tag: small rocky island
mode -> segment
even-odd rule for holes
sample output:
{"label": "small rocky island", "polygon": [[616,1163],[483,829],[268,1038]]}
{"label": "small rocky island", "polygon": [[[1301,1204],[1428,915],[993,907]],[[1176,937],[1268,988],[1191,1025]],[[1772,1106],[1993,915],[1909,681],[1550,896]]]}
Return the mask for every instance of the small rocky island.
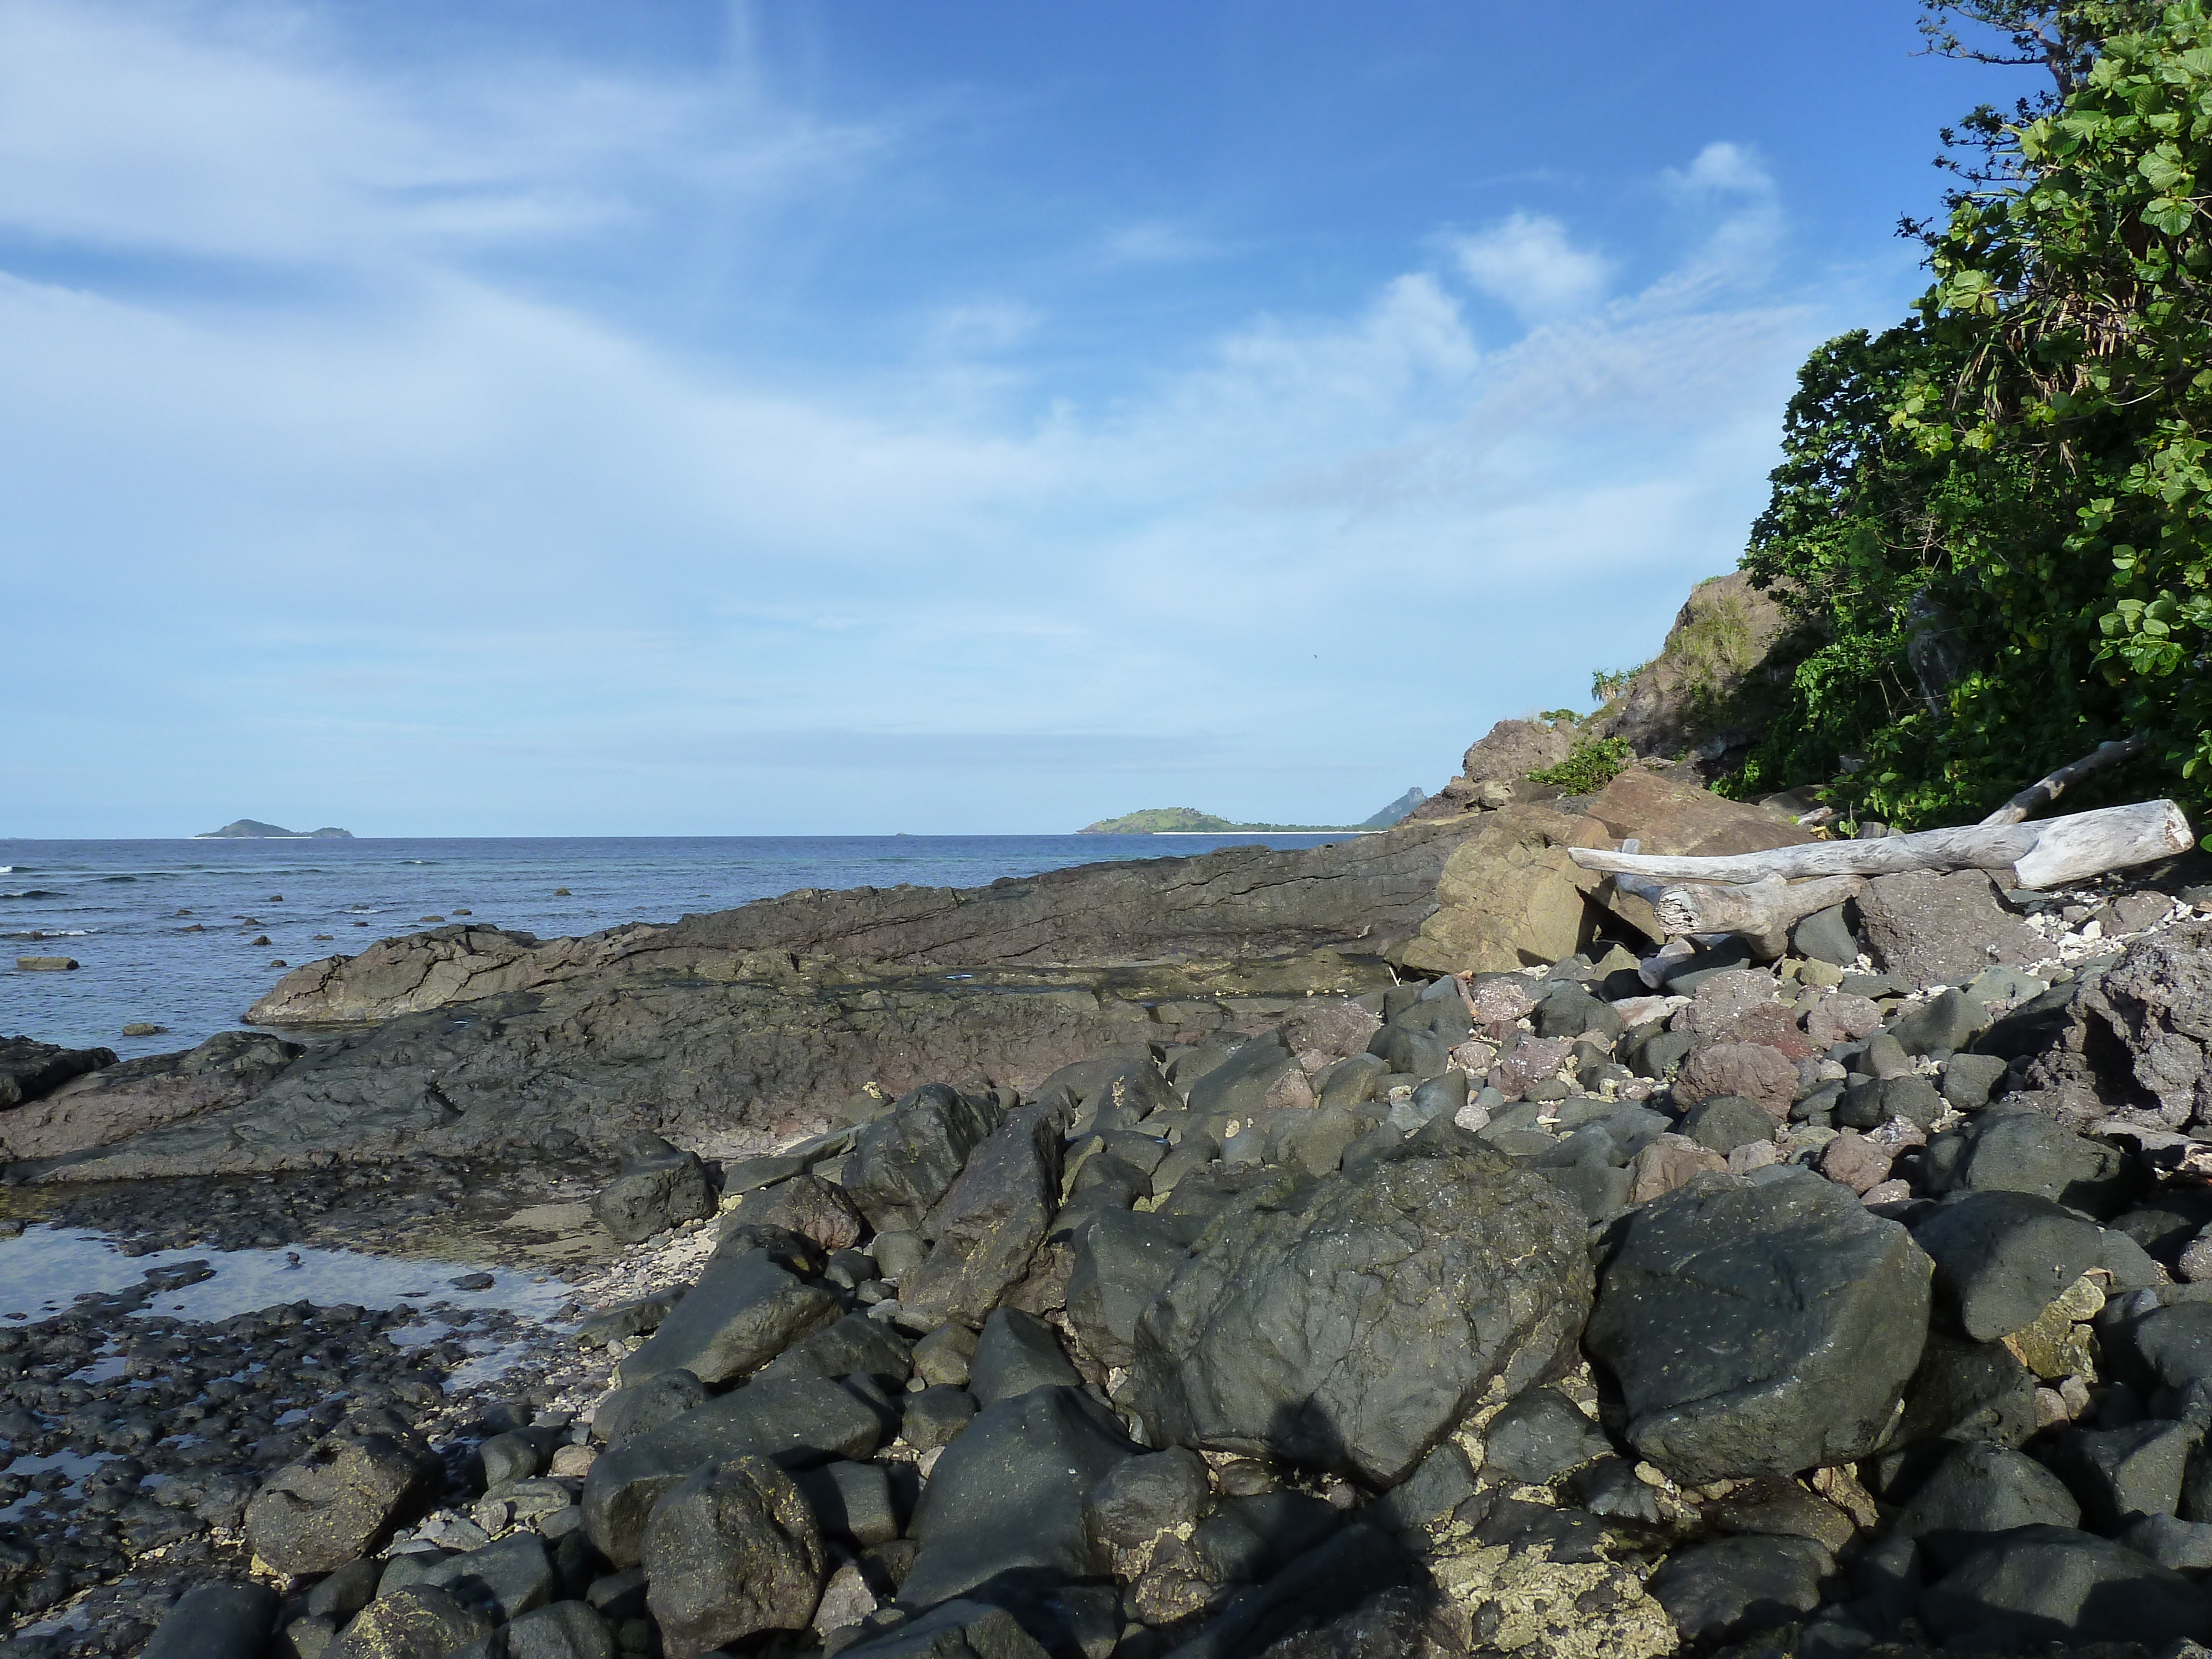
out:
{"label": "small rocky island", "polygon": [[1415,786],[1381,810],[1357,824],[1309,825],[1237,822],[1188,807],[1145,809],[1090,824],[1077,833],[1086,835],[1125,834],[1329,833],[1386,829],[1404,820],[1427,799],[1426,793]]}
{"label": "small rocky island", "polygon": [[192,839],[281,839],[352,838],[352,832],[345,829],[328,826],[308,831],[294,831],[275,824],[242,817],[214,831],[196,835]]}

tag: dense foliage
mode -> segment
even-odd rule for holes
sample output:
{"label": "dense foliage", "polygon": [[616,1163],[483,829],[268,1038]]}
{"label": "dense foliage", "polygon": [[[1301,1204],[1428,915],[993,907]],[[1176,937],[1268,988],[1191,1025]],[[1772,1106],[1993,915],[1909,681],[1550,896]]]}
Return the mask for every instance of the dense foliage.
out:
{"label": "dense foliage", "polygon": [[[1966,123],[1965,143],[1979,149],[1941,226],[1921,227],[1935,280],[1907,322],[1879,336],[1844,335],[1813,355],[1787,413],[1784,459],[1744,562],[1754,580],[1784,598],[1802,625],[1789,707],[1733,785],[1744,793],[1852,773],[1840,792],[1862,809],[1905,825],[1969,818],[2104,739],[2139,731],[2151,740],[2147,758],[2100,782],[2107,793],[2174,793],[2195,811],[2212,797],[2212,23],[2201,0],[2168,5],[1988,0],[1954,9],[1999,27],[2054,76],[2052,93],[2004,118],[1984,109]],[[1934,26],[1938,46],[1964,50]]]}
{"label": "dense foliage", "polygon": [[1571,794],[1589,794],[1605,787],[1634,757],[1632,748],[1624,738],[1584,738],[1576,744],[1566,758],[1552,767],[1530,773],[1532,781],[1562,788]]}

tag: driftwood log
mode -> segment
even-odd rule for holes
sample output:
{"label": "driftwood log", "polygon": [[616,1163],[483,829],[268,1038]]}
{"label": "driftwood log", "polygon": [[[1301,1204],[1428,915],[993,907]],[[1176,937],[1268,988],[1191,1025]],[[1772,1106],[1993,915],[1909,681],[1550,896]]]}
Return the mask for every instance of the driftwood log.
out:
{"label": "driftwood log", "polygon": [[2107,741],[2083,757],[2057,769],[2031,785],[1981,822],[1985,826],[2019,823],[2056,799],[2069,785],[2091,774],[2135,757],[2145,752],[2148,745],[2145,738],[2138,736]]}
{"label": "driftwood log", "polygon": [[1875,840],[1819,842],[1745,854],[1711,857],[1651,855],[1588,848],[1570,848],[1572,861],[1583,868],[1652,878],[1662,882],[1741,884],[1827,876],[1868,876],[1919,871],[1942,872],[1977,868],[2008,874],[2010,885],[2036,890],[2062,885],[2106,872],[2176,855],[2195,844],[2188,822],[2174,802],[2163,799],[2062,817],[2039,823],[1948,828]]}

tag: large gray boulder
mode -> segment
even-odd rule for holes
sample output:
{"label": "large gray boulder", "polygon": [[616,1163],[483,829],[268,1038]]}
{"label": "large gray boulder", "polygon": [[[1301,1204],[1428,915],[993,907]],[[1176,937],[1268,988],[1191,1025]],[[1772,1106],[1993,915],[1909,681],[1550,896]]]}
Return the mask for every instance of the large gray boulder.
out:
{"label": "large gray boulder", "polygon": [[835,1458],[862,1459],[871,1455],[883,1437],[884,1425],[877,1412],[836,1382],[811,1378],[753,1382],[607,1450],[593,1462],[580,1497],[584,1524],[593,1547],[619,1568],[635,1565],[652,1505],[700,1465],[750,1455],[765,1456],[789,1468],[804,1468]]}
{"label": "large gray boulder", "polygon": [[678,1148],[659,1136],[648,1133],[637,1136],[624,1146],[622,1166],[616,1176],[593,1200],[593,1213],[619,1243],[636,1243],[687,1222],[714,1215],[717,1203],[703,1161],[696,1154]]}
{"label": "large gray boulder", "polygon": [[1097,1576],[1107,1565],[1103,1545],[1091,1533],[1085,1515],[1090,1494],[1110,1471],[1140,1451],[1125,1437],[1112,1413],[1076,1387],[1042,1387],[988,1406],[939,1456],[911,1522],[910,1533],[921,1546],[899,1594],[903,1603],[927,1607],[974,1590],[1005,1573],[1027,1571],[1076,1579]]}
{"label": "large gray boulder", "polygon": [[2212,1636],[2212,1599],[2194,1582],[2116,1542],[2070,1528],[2033,1524],[1987,1534],[1975,1550],[1919,1596],[1917,1612],[1922,1622],[1939,1637],[2001,1650],[2051,1643],[2132,1642],[2154,1645]]}
{"label": "large gray boulder", "polygon": [[930,1084],[916,1088],[897,1101],[890,1114],[859,1130],[842,1184],[872,1227],[920,1231],[926,1218],[957,1179],[973,1150],[998,1127],[1002,1114],[997,1102],[988,1097],[962,1094],[944,1084]]}
{"label": "large gray boulder", "polygon": [[1984,871],[1970,870],[1943,873],[1913,872],[1873,878],[1857,898],[1861,938],[1877,969],[1916,987],[1966,981],[1994,963],[2015,964],[2034,962],[2049,954],[2049,945],[2025,922],[2002,906],[1995,882]]}
{"label": "large gray boulder", "polygon": [[811,1621],[827,1572],[827,1552],[813,1512],[791,1477],[776,1465],[756,1455],[699,1467],[659,1500],[647,1518],[641,1541],[641,1562],[648,1580],[647,1601],[670,1659],[684,1659],[768,1630],[805,1630]]}
{"label": "large gray boulder", "polygon": [[1016,1109],[969,1156],[961,1172],[926,1219],[921,1231],[935,1246],[921,1267],[901,1283],[901,1306],[925,1324],[955,1320],[974,1326],[985,1319],[1009,1286],[1024,1277],[1058,1209],[1062,1170],[1063,1134],[1071,1113],[1066,1107],[1041,1104]]}
{"label": "large gray boulder", "polygon": [[1066,1316],[1083,1350],[1107,1366],[1126,1367],[1134,1359],[1137,1319],[1168,1285],[1204,1228],[1200,1218],[1162,1212],[1106,1209],[1095,1213],[1073,1231],[1073,1263],[1066,1291]]}
{"label": "large gray boulder", "polygon": [[2103,1231],[2093,1222],[2048,1199],[2032,1194],[1994,1190],[1973,1192],[1941,1205],[1914,1230],[1914,1240],[1934,1261],[1937,1298],[1956,1312],[1966,1335],[1978,1342],[1993,1341],[2031,1325],[2045,1309],[2101,1259]]}
{"label": "large gray boulder", "polygon": [[804,1276],[814,1265],[797,1236],[769,1230],[741,1229],[723,1241],[692,1287],[642,1346],[621,1362],[621,1381],[629,1386],[664,1372],[683,1370],[710,1386],[738,1380],[769,1362],[800,1339],[836,1322],[839,1303],[830,1288]]}
{"label": "large gray boulder", "polygon": [[1243,1192],[1212,1222],[1204,1239],[1137,1322],[1128,1395],[1156,1443],[1237,1451],[1349,1473],[1381,1487],[1396,1484],[1498,1381],[1510,1394],[1544,1378],[1571,1348],[1589,1305],[1590,1281],[1584,1222],[1557,1189],[1442,1119],[1407,1140],[1340,1176],[1318,1181],[1282,1170]]}
{"label": "large gray boulder", "polygon": [[2199,921],[2131,943],[2119,962],[2083,986],[2069,1013],[2081,1048],[2093,1048],[2086,1028],[2098,1027],[2112,1040],[2105,1048],[2148,1098],[2158,1120],[2174,1129],[2212,1121],[2212,921]]}
{"label": "large gray boulder", "polygon": [[243,1525],[252,1555],[276,1571],[291,1574],[325,1573],[374,1551],[396,1527],[411,1522],[429,1508],[442,1488],[445,1471],[440,1460],[397,1420],[380,1413],[361,1413],[316,1443],[303,1462],[279,1469],[247,1504]]}
{"label": "large gray boulder", "polygon": [[1685,1484],[1761,1474],[1784,1474],[1865,1457],[1882,1442],[1922,1353],[1929,1321],[1932,1265],[1899,1224],[1869,1214],[1845,1188],[1796,1171],[1756,1184],[1706,1173],[1630,1215],[1604,1267],[1584,1346],[1619,1380],[1629,1414],[1628,1437],[1646,1458]]}
{"label": "large gray boulder", "polygon": [[1994,1444],[1967,1443],[1955,1446],[1904,1505],[1895,1522],[1898,1531],[1913,1538],[1927,1533],[2000,1532],[2028,1525],[2078,1526],[2081,1510],[2063,1481],[2043,1465],[2019,1451]]}

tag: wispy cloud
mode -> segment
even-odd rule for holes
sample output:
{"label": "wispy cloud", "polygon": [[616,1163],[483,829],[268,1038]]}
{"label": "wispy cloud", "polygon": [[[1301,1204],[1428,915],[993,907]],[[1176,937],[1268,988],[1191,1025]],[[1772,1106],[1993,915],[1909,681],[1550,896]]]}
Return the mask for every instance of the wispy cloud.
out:
{"label": "wispy cloud", "polygon": [[[1041,827],[1100,815],[1081,777],[1111,775],[1115,798],[1203,769],[1224,812],[1334,817],[1437,777],[1487,718],[1573,696],[1591,665],[1636,655],[1689,580],[1727,566],[1759,489],[1789,368],[1825,320],[1762,274],[1781,210],[1749,152],[1722,143],[1641,183],[1692,226],[1691,252],[1640,285],[1561,219],[1533,210],[1407,249],[1401,269],[1336,307],[1252,309],[1201,347],[1133,365],[1110,397],[1052,383],[1057,309],[1009,271],[913,299],[907,349],[865,365],[798,353],[702,350],[655,329],[650,304],[596,305],[530,262],[549,239],[622,246],[636,228],[838,191],[851,211],[908,210],[891,129],[829,122],[741,78],[727,99],[687,84],[526,63],[493,96],[458,82],[410,84],[347,63],[305,10],[136,10],[28,0],[0,10],[0,228],[15,244],[328,268],[347,279],[280,306],[42,274],[1,248],[0,474],[24,566],[11,592],[27,634],[73,642],[82,673],[19,685],[18,751],[58,833],[67,811],[137,811],[100,756],[132,732],[131,794],[204,818],[258,753],[310,779],[354,829],[653,827],[606,802],[606,776],[681,775],[687,829],[866,828],[896,769],[905,827]],[[1125,220],[1085,243],[1130,264],[1202,259],[1202,231]],[[803,307],[805,266],[730,297],[733,311]],[[1468,295],[1501,301],[1528,331],[1479,345]]]}

